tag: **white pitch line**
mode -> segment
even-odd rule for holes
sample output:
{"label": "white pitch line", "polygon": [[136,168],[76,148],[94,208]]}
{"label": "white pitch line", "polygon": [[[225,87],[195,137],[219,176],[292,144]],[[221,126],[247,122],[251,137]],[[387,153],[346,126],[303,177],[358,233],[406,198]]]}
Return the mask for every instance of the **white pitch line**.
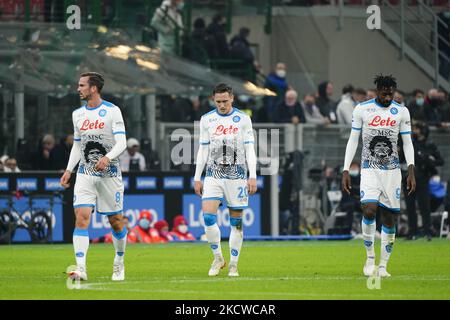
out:
{"label": "white pitch line", "polygon": [[[126,283],[152,283],[165,282],[178,283],[201,282],[230,282],[261,281],[261,282],[268,281],[350,281],[354,280],[359,281],[364,281],[368,278],[362,276],[314,276],[292,277],[251,277],[227,278],[183,278],[165,278],[155,277],[142,280],[128,280],[125,282],[117,282],[117,284]],[[450,277],[446,276],[420,276],[401,275],[397,276],[393,276],[382,281],[436,281],[445,282],[450,281]],[[33,276],[0,276],[0,280],[17,280],[36,279]],[[46,279],[50,280],[57,279],[65,279],[65,275],[53,276],[40,277],[39,279]],[[101,276],[94,278],[98,279],[109,279],[109,276]],[[105,282],[105,284],[110,284],[109,282]],[[92,284],[96,284],[94,281]]]}

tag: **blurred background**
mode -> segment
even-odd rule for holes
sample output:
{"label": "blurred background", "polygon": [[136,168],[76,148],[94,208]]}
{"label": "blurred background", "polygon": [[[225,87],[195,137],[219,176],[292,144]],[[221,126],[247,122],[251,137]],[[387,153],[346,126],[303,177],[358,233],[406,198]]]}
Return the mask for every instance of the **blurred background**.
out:
{"label": "blurred background", "polygon": [[[450,6],[447,1],[391,0],[368,1],[362,0],[84,0],[0,0],[0,211],[0,237],[5,241],[70,241],[73,227],[72,190],[62,191],[58,185],[59,177],[66,166],[73,141],[72,111],[82,105],[76,90],[79,75],[86,71],[101,72],[106,80],[102,97],[121,108],[127,127],[128,148],[121,157],[126,186],[125,211],[133,227],[144,209],[153,215],[152,225],[165,218],[171,224],[176,215],[182,215],[195,237],[201,237],[200,205],[191,188],[198,137],[195,133],[195,121],[214,107],[210,95],[213,86],[221,81],[230,84],[235,90],[235,106],[252,117],[257,140],[258,170],[265,167],[279,167],[278,174],[258,178],[259,191],[245,216],[250,237],[306,236],[329,236],[358,237],[360,232],[359,185],[359,150],[353,168],[354,194],[343,197],[340,188],[340,178],[353,107],[358,103],[375,97],[373,79],[378,73],[393,74],[399,86],[394,99],[408,108],[412,117],[417,148],[416,163],[427,195],[403,201],[398,234],[413,239],[423,235],[444,236],[448,233],[448,199],[447,182],[450,176],[450,99]],[[370,30],[366,22],[372,14],[366,9],[374,3],[380,9],[381,29]],[[173,156],[174,148],[183,137],[193,147],[189,154]],[[98,237],[107,232],[109,226],[99,218],[90,227]],[[42,226],[42,235],[19,230],[21,225],[28,230]],[[52,221],[34,217],[36,212],[47,212]],[[183,134],[171,135],[175,129],[184,129]],[[267,144],[261,143],[272,132]]]}

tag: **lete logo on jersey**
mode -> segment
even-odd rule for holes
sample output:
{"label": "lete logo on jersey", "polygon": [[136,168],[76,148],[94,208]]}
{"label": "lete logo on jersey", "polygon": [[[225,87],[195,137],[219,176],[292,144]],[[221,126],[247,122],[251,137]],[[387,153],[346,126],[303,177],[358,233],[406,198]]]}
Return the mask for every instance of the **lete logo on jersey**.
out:
{"label": "lete logo on jersey", "polygon": [[213,136],[219,136],[223,134],[224,135],[233,134],[237,134],[239,130],[239,128],[232,125],[231,125],[228,127],[222,126],[224,125],[220,125],[218,126],[217,126],[215,131],[213,134]]}
{"label": "lete logo on jersey", "polygon": [[80,129],[81,131],[97,129],[103,129],[105,125],[105,123],[98,120],[98,119],[94,122],[92,122],[88,119],[86,119],[83,123],[81,128]]}
{"label": "lete logo on jersey", "polygon": [[371,126],[375,127],[382,126],[394,126],[398,123],[397,122],[396,120],[392,120],[389,116],[387,119],[383,119],[379,116],[375,116],[372,120],[368,125]]}

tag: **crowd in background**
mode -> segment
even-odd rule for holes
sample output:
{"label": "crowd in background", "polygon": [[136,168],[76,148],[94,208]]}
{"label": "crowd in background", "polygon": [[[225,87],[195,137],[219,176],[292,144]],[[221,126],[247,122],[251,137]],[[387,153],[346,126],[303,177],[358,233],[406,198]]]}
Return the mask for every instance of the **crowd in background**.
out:
{"label": "crowd in background", "polygon": [[[128,232],[127,241],[129,243],[161,243],[185,241],[193,241],[197,240],[188,229],[188,224],[185,218],[181,215],[175,216],[173,220],[172,229],[169,231],[169,223],[163,219],[157,221],[153,221],[153,217],[150,211],[146,210],[142,210],[139,215],[136,225],[133,227],[130,226],[130,222],[128,217],[124,215],[123,218]],[[112,233],[110,233],[98,238],[92,239],[92,243],[112,243]]]}
{"label": "crowd in background", "polygon": [[[331,81],[325,81],[319,84],[316,92],[300,95],[286,80],[287,70],[285,63],[277,63],[273,72],[266,78],[265,87],[278,94],[275,96],[267,96],[258,103],[253,97],[246,95],[236,95],[234,105],[242,111],[247,113],[255,123],[289,123],[296,124],[303,123],[324,126],[336,124],[351,126],[353,108],[360,102],[376,98],[376,89],[365,89],[348,84],[342,88],[341,97],[337,100],[331,99],[335,89]],[[4,155],[0,157],[0,171],[7,172],[19,172],[23,170],[53,170],[60,171],[65,170],[73,143],[73,135],[69,134],[61,138],[58,144],[53,135],[47,134],[40,139],[37,147],[19,143],[16,155]],[[450,128],[450,102],[448,94],[442,89],[431,88],[427,91],[416,89],[407,94],[401,90],[396,90],[393,99],[398,103],[407,107],[409,111],[413,122],[423,122],[429,126],[444,129]],[[190,123],[200,120],[201,116],[216,107],[210,97],[192,96],[165,96],[160,98],[161,104],[161,121],[167,122]],[[120,161],[123,172],[134,171],[145,171],[151,169],[158,169],[160,164],[157,150],[151,150],[145,141],[142,149],[140,141],[130,136],[127,142],[127,149],[120,157]]]}

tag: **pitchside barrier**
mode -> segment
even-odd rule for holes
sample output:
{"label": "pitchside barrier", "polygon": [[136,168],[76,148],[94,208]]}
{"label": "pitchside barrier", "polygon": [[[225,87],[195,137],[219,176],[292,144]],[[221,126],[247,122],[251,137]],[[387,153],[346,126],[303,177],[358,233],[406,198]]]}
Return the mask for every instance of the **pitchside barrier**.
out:
{"label": "pitchside barrier", "polygon": [[[204,232],[201,214],[201,198],[193,193],[193,181],[192,174],[175,172],[147,172],[143,173],[123,173],[123,179],[125,187],[124,204],[124,214],[129,218],[131,227],[136,225],[140,211],[145,210],[150,211],[153,217],[153,223],[164,218],[172,226],[174,216],[181,214],[187,219],[189,229],[198,240]],[[51,172],[27,172],[23,173],[0,173],[0,212],[14,211],[26,222],[37,209],[51,214],[52,226],[50,242],[72,242],[72,236],[74,225],[73,198],[73,187],[75,175],[72,176],[71,188],[64,190],[59,183],[61,173]],[[260,176],[258,180],[258,192],[249,198],[249,207],[243,211],[243,222],[246,236],[259,236],[271,234],[270,195],[270,176]],[[107,218],[94,212],[89,227],[90,238],[100,237],[112,231]],[[219,217],[218,222],[224,239],[230,235],[228,208],[222,205],[219,209]],[[26,228],[16,228],[11,243],[26,243],[32,240]],[[9,229],[5,221],[0,221],[0,229]],[[30,209],[29,196],[33,198],[33,204]]]}

